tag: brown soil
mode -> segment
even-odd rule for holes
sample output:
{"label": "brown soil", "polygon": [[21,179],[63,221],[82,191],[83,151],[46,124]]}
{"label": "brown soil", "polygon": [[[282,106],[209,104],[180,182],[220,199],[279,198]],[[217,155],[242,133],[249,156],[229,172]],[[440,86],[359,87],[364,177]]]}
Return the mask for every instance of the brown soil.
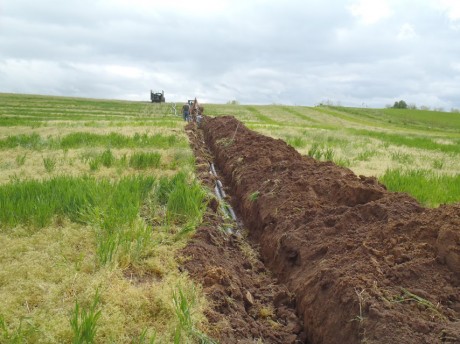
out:
{"label": "brown soil", "polygon": [[[389,192],[373,178],[357,177],[348,169],[339,167],[329,162],[320,162],[300,154],[281,140],[276,140],[251,131],[231,116],[204,119],[203,128],[205,140],[233,198],[232,203],[250,230],[249,238],[260,246],[260,255],[266,265],[274,274],[295,295],[297,311],[302,317],[308,341],[312,343],[460,343],[460,205],[445,206],[435,209],[424,208],[406,194]],[[210,295],[221,294],[217,299],[228,312],[217,309],[216,313],[227,315],[231,324],[234,311],[243,311],[245,287],[239,287],[240,280],[256,279],[249,291],[254,297],[268,286],[256,271],[264,267],[243,265],[237,256],[242,254],[235,239],[220,235],[211,221],[195,239],[196,255],[207,256],[201,268],[204,272],[204,285],[214,288]],[[223,302],[228,295],[241,303],[234,308],[231,302]],[[254,329],[250,310],[242,322],[251,321],[249,328]],[[275,342],[284,343],[283,337],[271,339]],[[237,333],[240,324],[231,326]],[[236,285],[239,289],[232,293]]]}
{"label": "brown soil", "polygon": [[[284,286],[278,285],[257,255],[241,235],[229,235],[224,230],[229,227],[236,227],[236,224],[224,219],[216,199],[212,198],[202,224],[181,254],[187,258],[183,266],[195,280],[201,284],[210,303],[210,308],[206,314],[210,325],[208,334],[222,343],[255,343],[259,340],[264,343],[305,343],[305,335],[302,331],[302,323],[295,314],[295,296]],[[193,124],[188,124],[187,132],[196,157],[197,174],[205,186],[214,190],[215,178],[209,171],[209,163],[213,161],[210,153],[205,147],[201,130],[195,130]]]}

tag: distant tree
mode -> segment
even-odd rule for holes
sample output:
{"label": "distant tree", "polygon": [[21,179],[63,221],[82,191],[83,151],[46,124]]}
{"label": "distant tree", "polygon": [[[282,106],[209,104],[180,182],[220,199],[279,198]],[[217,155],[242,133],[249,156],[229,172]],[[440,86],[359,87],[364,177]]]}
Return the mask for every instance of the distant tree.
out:
{"label": "distant tree", "polygon": [[451,111],[453,113],[460,113],[460,109],[454,108],[452,108]]}
{"label": "distant tree", "polygon": [[412,103],[408,105],[408,108],[412,110],[416,110],[417,108],[416,104]]}
{"label": "distant tree", "polygon": [[404,100],[400,100],[399,102],[397,101],[394,103],[393,108],[403,109],[407,109],[408,105],[407,104]]}
{"label": "distant tree", "polygon": [[239,101],[235,100],[230,100],[232,101],[228,101],[227,104],[230,105],[239,105],[240,104]]}
{"label": "distant tree", "polygon": [[428,106],[423,105],[419,108],[422,110],[429,111],[430,109],[430,107]]}

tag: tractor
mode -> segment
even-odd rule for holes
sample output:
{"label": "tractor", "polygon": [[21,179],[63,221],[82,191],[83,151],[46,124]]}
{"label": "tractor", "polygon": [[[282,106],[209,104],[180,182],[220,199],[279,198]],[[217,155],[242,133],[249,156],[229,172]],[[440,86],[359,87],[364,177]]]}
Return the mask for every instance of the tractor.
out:
{"label": "tractor", "polygon": [[165,102],[165,100],[164,91],[155,93],[152,90],[151,93],[151,102],[154,103],[160,103]]}

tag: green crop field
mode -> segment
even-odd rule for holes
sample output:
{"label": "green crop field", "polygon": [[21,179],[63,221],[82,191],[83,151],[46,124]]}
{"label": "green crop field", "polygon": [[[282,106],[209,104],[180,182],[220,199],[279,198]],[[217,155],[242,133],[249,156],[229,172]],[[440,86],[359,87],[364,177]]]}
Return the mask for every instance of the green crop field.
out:
{"label": "green crop field", "polygon": [[[70,342],[157,343],[212,342],[201,333],[206,331],[205,313],[206,301],[199,287],[178,269],[181,259],[176,252],[184,246],[202,217],[207,197],[206,192],[195,179],[193,154],[188,145],[181,116],[172,116],[169,104],[6,94],[0,94],[0,284],[0,343],[57,343]],[[344,108],[340,107],[260,106],[204,104],[207,116],[234,115],[252,129],[286,141],[301,153],[322,160],[330,160],[359,174],[378,177],[390,190],[409,192],[426,206],[460,201],[460,114],[413,110]]]}

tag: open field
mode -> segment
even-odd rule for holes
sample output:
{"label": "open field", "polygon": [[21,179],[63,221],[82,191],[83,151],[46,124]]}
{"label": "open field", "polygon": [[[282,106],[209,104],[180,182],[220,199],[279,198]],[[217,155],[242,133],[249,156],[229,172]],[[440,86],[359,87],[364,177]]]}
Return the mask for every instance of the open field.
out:
{"label": "open field", "polygon": [[[203,311],[208,307],[201,288],[178,269],[182,258],[175,254],[185,245],[202,218],[207,191],[200,186],[195,177],[195,162],[180,116],[171,116],[169,105],[118,101],[0,94],[0,305],[0,343],[20,342],[37,343],[81,342],[94,337],[96,342],[147,343],[210,341],[202,333],[208,329]],[[382,110],[321,107],[219,105],[207,104],[204,113],[211,116],[232,115],[260,133],[284,140],[304,155],[309,155],[319,160],[330,160],[359,174],[378,177],[392,191],[408,191],[426,206],[460,202],[460,114],[386,109]],[[256,203],[258,194],[254,193],[251,201]]]}
{"label": "open field", "polygon": [[199,328],[205,324],[203,313],[205,302],[200,287],[178,270],[178,259],[175,254],[185,243],[202,216],[205,192],[197,183],[194,176],[194,159],[183,130],[183,123],[179,118],[166,115],[166,106],[141,103],[1,94],[0,99],[0,245],[0,343],[75,343],[92,342],[134,343],[171,342],[182,343],[202,336]]}

